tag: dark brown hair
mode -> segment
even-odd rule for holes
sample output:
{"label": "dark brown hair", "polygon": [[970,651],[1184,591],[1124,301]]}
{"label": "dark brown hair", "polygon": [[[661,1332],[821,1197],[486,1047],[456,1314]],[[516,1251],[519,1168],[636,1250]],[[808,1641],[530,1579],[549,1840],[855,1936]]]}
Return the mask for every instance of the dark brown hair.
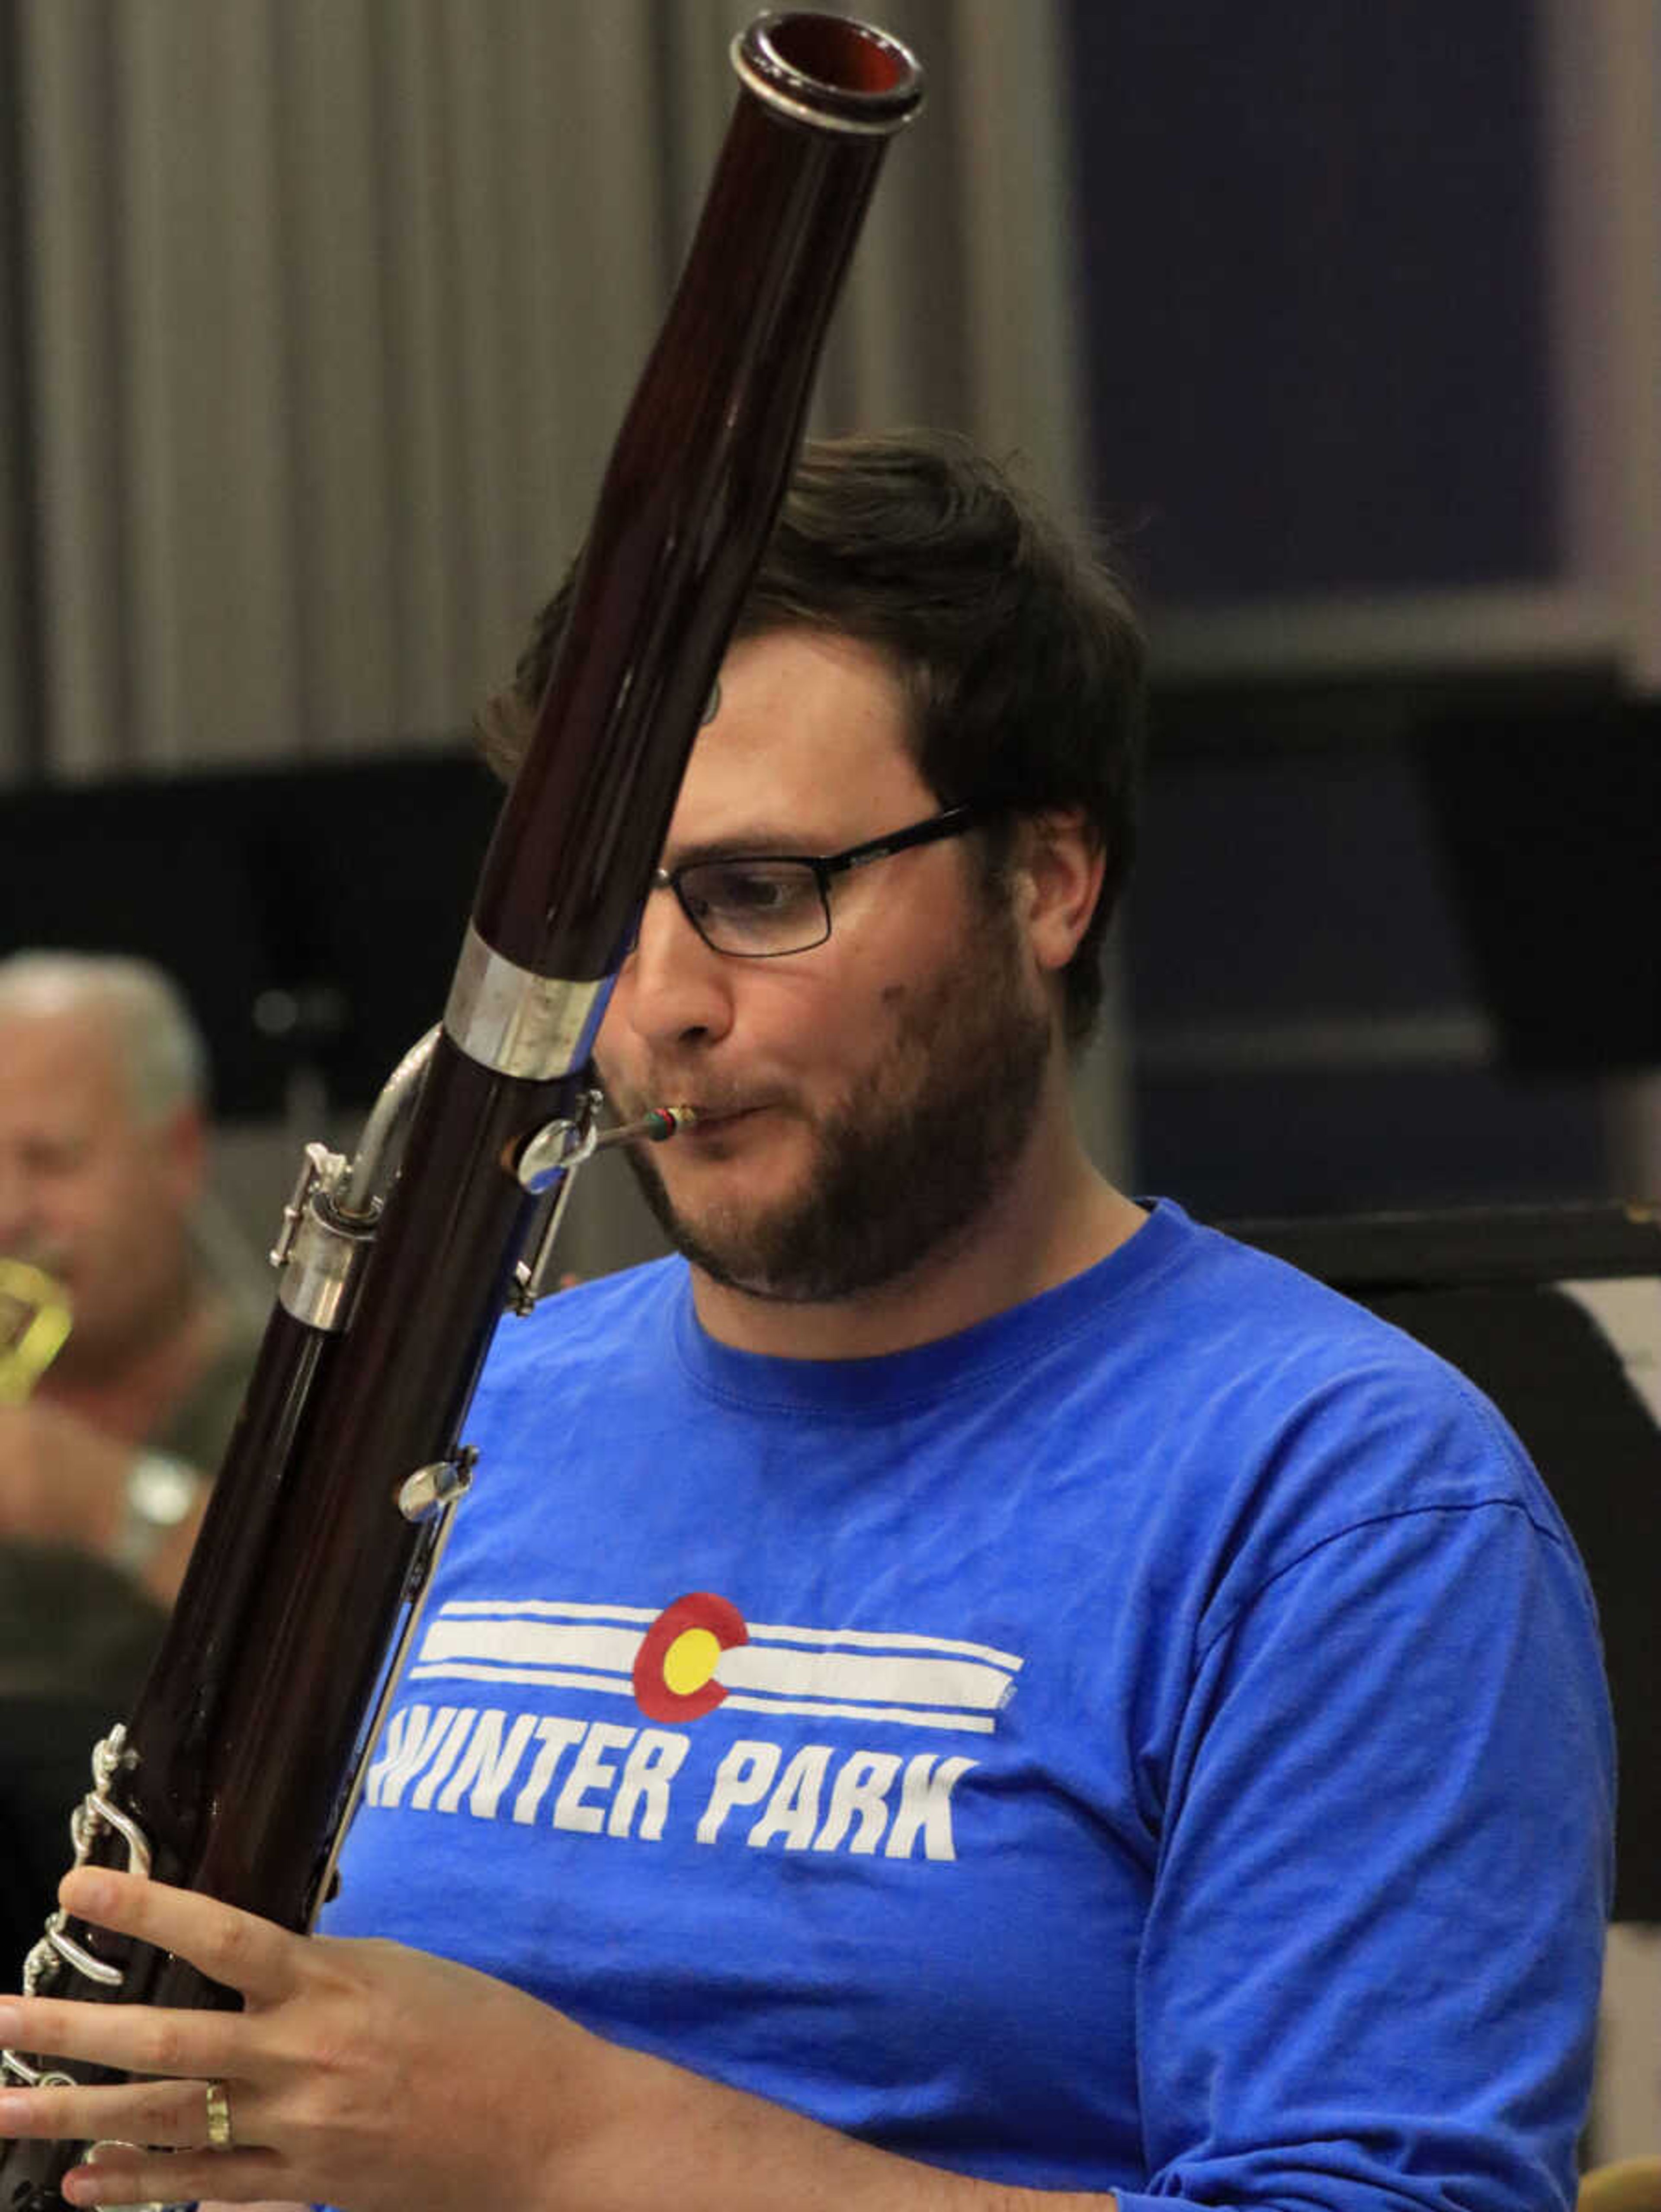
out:
{"label": "dark brown hair", "polygon": [[[1143,719],[1144,640],[1124,588],[1109,568],[964,437],[922,431],[807,442],[734,633],[740,639],[800,625],[837,632],[885,651],[899,668],[911,701],[917,766],[941,804],[989,801],[1017,816],[1079,808],[1106,860],[1098,908],[1064,975],[1068,1036],[1076,1042],[1089,1032],[1102,998],[1101,947],[1134,854],[1136,787]],[[477,725],[487,757],[508,776],[522,754],[569,613],[575,571],[538,617],[510,690],[490,702]]]}

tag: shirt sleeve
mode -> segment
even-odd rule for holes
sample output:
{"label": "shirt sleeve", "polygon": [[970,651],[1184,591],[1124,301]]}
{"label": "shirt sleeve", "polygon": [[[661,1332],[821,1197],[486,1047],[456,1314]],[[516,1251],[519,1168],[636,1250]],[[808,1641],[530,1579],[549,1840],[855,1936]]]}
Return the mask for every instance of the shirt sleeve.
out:
{"label": "shirt sleeve", "polygon": [[1184,2205],[1318,2212],[1541,2212],[1573,2202],[1575,2140],[1585,2108],[1612,1856],[1612,1737],[1591,1601],[1573,1551],[1518,1502],[1499,1500],[1388,1514],[1316,1543],[1257,1590],[1202,1650],[1185,1711],[1138,1984],[1138,2039],[1148,2182],[1119,2198],[1122,2212]]}

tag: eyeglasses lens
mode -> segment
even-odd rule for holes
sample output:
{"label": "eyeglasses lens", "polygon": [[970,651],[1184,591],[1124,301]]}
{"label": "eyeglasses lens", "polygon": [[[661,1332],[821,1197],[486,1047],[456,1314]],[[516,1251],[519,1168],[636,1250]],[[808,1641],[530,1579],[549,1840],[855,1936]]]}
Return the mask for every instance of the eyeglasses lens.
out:
{"label": "eyeglasses lens", "polygon": [[805,863],[770,860],[750,864],[738,860],[696,865],[681,871],[676,878],[683,906],[704,939],[715,950],[740,956],[769,957],[810,949],[829,938],[830,918],[814,869]]}

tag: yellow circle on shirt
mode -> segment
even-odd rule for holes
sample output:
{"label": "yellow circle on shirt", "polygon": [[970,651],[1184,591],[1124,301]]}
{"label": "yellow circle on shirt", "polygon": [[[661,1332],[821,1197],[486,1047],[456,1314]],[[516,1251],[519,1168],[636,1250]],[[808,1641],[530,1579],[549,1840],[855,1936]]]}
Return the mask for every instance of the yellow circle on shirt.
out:
{"label": "yellow circle on shirt", "polygon": [[664,1656],[662,1670],[664,1682],[675,1695],[689,1695],[704,1686],[713,1677],[723,1646],[711,1630],[692,1626],[678,1636]]}

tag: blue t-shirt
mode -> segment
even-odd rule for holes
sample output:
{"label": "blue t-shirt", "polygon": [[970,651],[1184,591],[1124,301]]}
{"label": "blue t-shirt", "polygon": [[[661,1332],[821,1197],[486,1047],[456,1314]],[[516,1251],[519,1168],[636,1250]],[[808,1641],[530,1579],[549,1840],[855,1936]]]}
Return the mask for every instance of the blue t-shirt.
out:
{"label": "blue t-shirt", "polygon": [[1411,1340],[1295,1272],[1195,1224],[1165,1201],[1129,1242],[1088,1273],[953,1337],[880,1359],[800,1363],[737,1352],[702,1333],[678,1261],[592,1283],[502,1327],[467,1430],[482,1455],[373,1764],[326,1929],[396,1937],[517,1983],[593,2028],[921,2160],[1013,2185],[1118,2191],[1125,2212],[1153,2203],[1532,2211],[1572,2200],[1609,1877],[1611,1738],[1589,1591],[1561,1519],[1509,1430],[1469,1383]]}

